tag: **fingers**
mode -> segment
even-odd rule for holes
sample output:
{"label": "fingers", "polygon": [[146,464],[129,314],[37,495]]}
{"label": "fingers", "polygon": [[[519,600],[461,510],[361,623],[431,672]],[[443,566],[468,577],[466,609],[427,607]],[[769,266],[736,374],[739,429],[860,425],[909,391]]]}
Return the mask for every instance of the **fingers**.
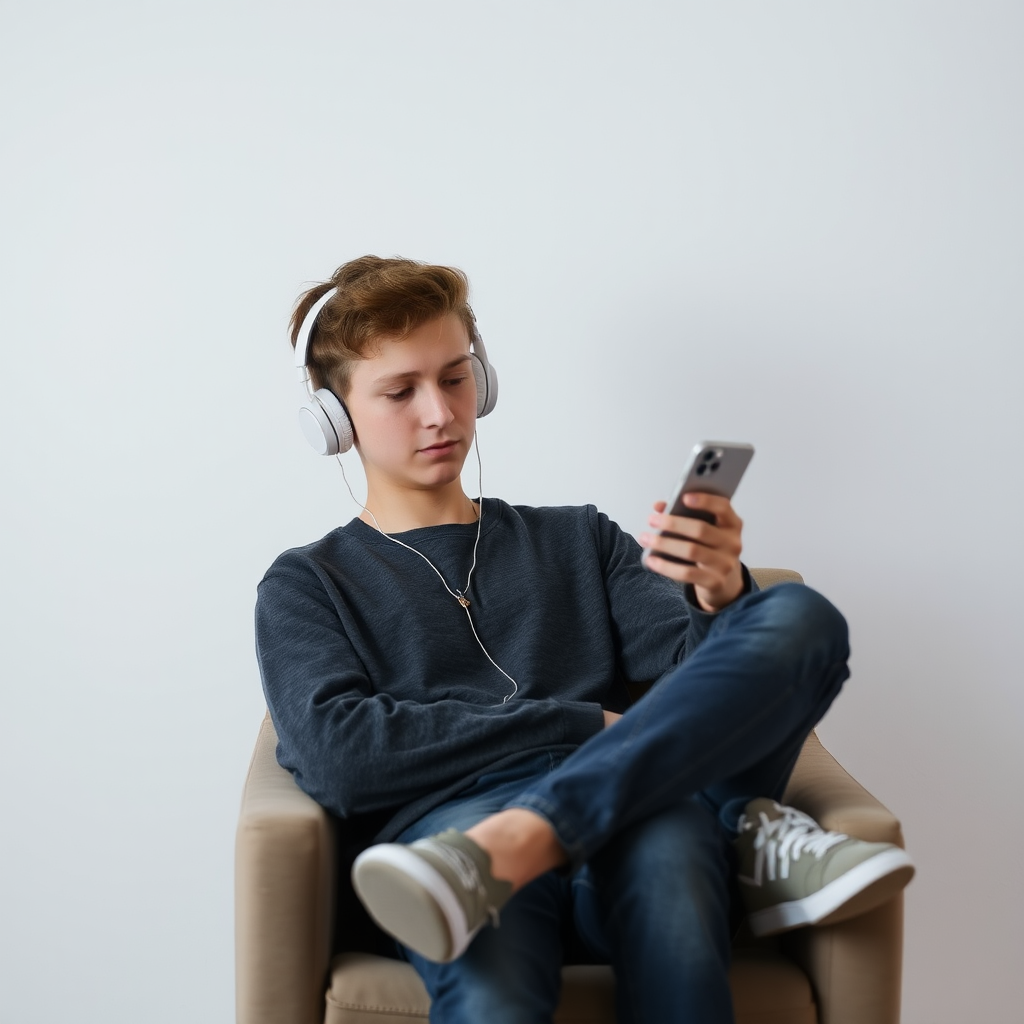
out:
{"label": "fingers", "polygon": [[[646,560],[647,567],[678,582],[691,584],[695,589],[700,603],[711,610],[723,607],[738,596],[744,586],[740,558],[742,550],[742,521],[733,508],[729,499],[709,494],[695,493],[683,497],[686,508],[706,513],[714,518],[714,523],[686,516],[666,515],[664,502],[656,502],[648,521],[651,529],[640,536],[640,543],[651,551]],[[681,559],[692,564],[682,564],[671,559]]]}
{"label": "fingers", "polygon": [[716,495],[695,492],[683,495],[683,502],[687,508],[707,512],[713,515],[719,527],[728,528],[734,525],[741,527],[742,522],[732,506],[730,499]]}
{"label": "fingers", "polygon": [[657,552],[703,564],[706,560],[714,563],[718,554],[737,560],[742,550],[742,521],[727,499],[705,494],[685,495],[685,504],[689,508],[710,513],[716,520],[712,523],[697,518],[669,515],[664,512],[665,502],[655,502],[654,513],[649,517],[648,524],[654,532],[646,533],[640,538],[641,544]]}
{"label": "fingers", "polygon": [[697,586],[713,586],[716,580],[731,573],[738,560],[738,556],[689,541],[684,541],[662,536],[649,545],[641,538],[641,542],[652,550],[647,559],[647,566],[680,582],[691,583]]}
{"label": "fingers", "polygon": [[[682,501],[687,508],[704,513],[704,519],[709,515],[713,517],[716,525],[726,528],[733,526],[742,527],[742,522],[731,504],[730,499],[715,495],[695,492],[683,495]],[[666,501],[655,501],[652,506],[656,514],[664,514],[667,507]],[[673,517],[686,519],[689,523],[701,517]]]}

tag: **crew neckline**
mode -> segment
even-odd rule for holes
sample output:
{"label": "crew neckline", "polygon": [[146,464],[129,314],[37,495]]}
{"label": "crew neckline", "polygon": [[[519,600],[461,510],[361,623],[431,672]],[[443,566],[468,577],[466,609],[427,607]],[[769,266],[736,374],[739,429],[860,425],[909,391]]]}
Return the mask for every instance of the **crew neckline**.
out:
{"label": "crew neckline", "polygon": [[[343,529],[365,540],[375,539],[386,546],[393,542],[387,538],[395,538],[407,543],[450,537],[475,536],[479,525],[477,521],[470,523],[450,523],[414,528],[410,530],[385,535],[358,517],[354,517]],[[498,498],[475,499],[481,503],[483,522],[480,528],[481,537],[488,534],[497,524],[504,514],[505,503]]]}

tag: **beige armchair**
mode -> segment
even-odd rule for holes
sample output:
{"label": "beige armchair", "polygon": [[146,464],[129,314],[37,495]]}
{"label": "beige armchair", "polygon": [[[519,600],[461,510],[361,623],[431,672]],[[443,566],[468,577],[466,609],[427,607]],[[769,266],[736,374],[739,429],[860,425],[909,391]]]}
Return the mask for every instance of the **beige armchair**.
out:
{"label": "beige armchair", "polygon": [[[276,735],[268,715],[262,725],[244,788],[236,845],[236,990],[238,1024],[408,1024],[429,1019],[429,997],[412,967],[387,955],[388,945],[352,895],[347,872],[356,848],[337,821],[303,793],[276,761]],[[769,941],[740,936],[735,945],[731,979],[738,1024],[899,1024],[902,962],[902,895],[874,911],[835,926],[803,929]],[[804,747],[784,799],[827,827],[873,841],[903,842],[899,823],[889,811],[848,775],[812,734]],[[572,965],[563,967],[563,994],[556,1020],[562,1024],[614,1024],[613,975],[608,966]],[[786,570],[753,570],[761,587],[801,577]]]}

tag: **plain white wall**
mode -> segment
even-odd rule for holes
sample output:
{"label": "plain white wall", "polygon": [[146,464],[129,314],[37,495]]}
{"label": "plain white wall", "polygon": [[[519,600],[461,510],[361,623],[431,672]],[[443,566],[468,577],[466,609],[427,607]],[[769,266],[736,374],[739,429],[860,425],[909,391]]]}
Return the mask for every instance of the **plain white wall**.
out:
{"label": "plain white wall", "polygon": [[1021,880],[1019,615],[1022,284],[1024,265],[1024,70],[1020,5],[981,3],[378,2],[123,2],[7,4],[0,20],[4,370],[0,382],[3,435],[3,785],[0,854],[0,1020],[20,1024],[75,1019],[106,1024],[232,1019],[232,842],[240,786],[263,707],[250,636],[255,584],[280,549],[315,538],[354,514],[334,464],[311,455],[298,432],[285,322],[300,290],[364,251],[456,263],[471,273],[474,303],[503,387],[498,411],[482,425],[485,492],[532,504],[593,501],[636,532],[651,501],[664,495],[693,441],[719,437],[754,441],[759,452],[738,495],[751,564],[795,566],[842,607],[852,622],[855,676],[820,731],[839,759],[900,814],[920,872],[908,893],[904,1021],[913,1024],[1008,1018],[1017,1003]]}

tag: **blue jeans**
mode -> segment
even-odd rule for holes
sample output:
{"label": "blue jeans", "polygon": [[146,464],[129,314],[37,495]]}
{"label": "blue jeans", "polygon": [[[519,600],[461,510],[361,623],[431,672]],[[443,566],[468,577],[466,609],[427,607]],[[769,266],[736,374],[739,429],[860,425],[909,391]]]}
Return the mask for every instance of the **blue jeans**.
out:
{"label": "blue jeans", "polygon": [[617,722],[561,761],[548,754],[483,778],[457,797],[427,814],[401,836],[402,843],[452,827],[464,829],[497,810],[515,806],[533,811],[549,821],[575,870],[571,876],[552,871],[517,892],[502,911],[500,928],[484,927],[460,959],[437,965],[406,951],[430,991],[434,1024],[550,1024],[557,1003],[567,921],[594,962],[610,962],[616,973],[616,1007],[620,1024],[670,1022],[729,1024],[733,1019],[728,974],[730,957],[729,898],[731,840],[746,802],[759,795],[780,798],[805,738],[826,711],[848,675],[847,625],[837,610],[821,596],[801,585],[784,585],[744,597],[717,615],[698,651],[667,674]]}

